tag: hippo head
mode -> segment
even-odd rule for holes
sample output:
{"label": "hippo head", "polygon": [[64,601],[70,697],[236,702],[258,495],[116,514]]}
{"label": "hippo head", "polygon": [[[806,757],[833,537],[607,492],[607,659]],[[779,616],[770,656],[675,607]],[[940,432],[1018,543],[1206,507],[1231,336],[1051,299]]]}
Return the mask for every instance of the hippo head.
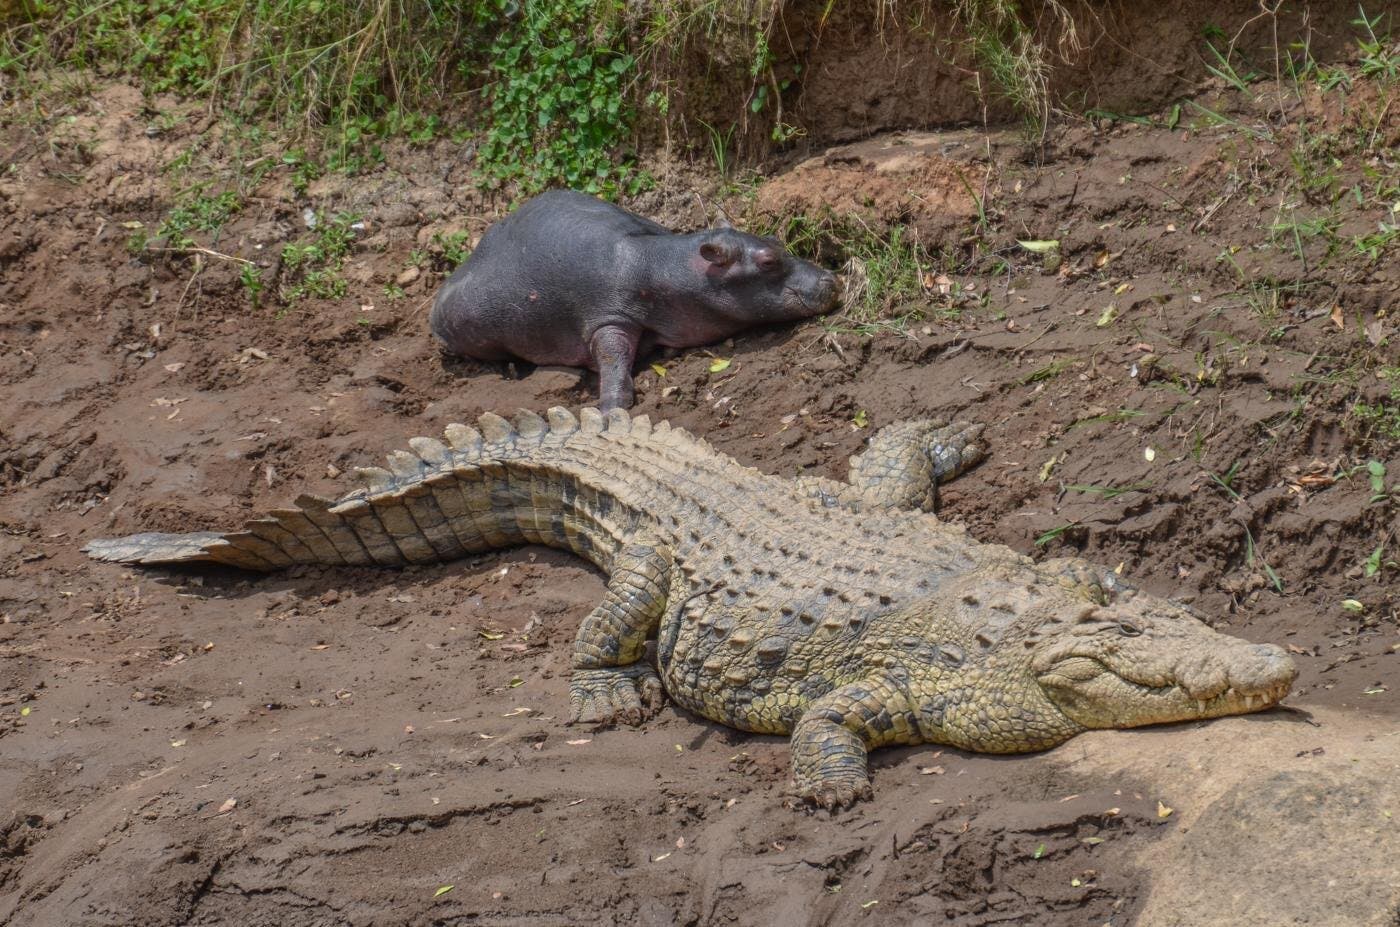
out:
{"label": "hippo head", "polygon": [[771,323],[806,318],[822,314],[834,306],[837,294],[836,279],[832,273],[789,254],[777,239],[755,236],[730,228],[718,228],[693,235],[695,250],[691,266],[703,275],[706,290],[703,300],[711,309],[746,325]]}

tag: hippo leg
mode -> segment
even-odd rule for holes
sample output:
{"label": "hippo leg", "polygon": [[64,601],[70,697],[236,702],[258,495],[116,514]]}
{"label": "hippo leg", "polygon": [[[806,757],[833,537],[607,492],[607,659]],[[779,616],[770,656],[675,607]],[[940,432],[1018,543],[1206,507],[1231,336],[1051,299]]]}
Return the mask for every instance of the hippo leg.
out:
{"label": "hippo leg", "polygon": [[590,351],[599,376],[600,411],[606,412],[616,408],[629,409],[635,401],[632,372],[637,351],[640,333],[615,326],[605,326],[596,331],[590,341]]}

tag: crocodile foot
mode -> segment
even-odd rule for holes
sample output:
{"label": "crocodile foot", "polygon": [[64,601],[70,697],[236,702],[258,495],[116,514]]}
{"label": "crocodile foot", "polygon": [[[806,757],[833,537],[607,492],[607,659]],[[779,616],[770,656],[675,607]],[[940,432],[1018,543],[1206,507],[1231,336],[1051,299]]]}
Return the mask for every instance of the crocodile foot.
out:
{"label": "crocodile foot", "polygon": [[571,716],[569,723],[619,723],[636,726],[652,716],[664,703],[663,689],[657,674],[649,665],[638,663],[627,666],[598,669],[577,669],[573,671],[570,684]]}
{"label": "crocodile foot", "polygon": [[795,808],[804,803],[831,811],[839,810],[852,806],[858,801],[873,798],[873,792],[868,777],[862,773],[858,775],[844,770],[842,774],[809,779],[803,777],[796,782],[790,792],[792,799],[789,804]]}

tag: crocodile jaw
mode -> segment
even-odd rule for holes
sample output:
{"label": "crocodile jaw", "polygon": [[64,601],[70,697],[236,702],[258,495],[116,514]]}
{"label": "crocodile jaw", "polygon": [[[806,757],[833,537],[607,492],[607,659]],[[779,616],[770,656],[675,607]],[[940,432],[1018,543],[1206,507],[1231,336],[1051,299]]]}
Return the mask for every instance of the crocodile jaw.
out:
{"label": "crocodile jaw", "polygon": [[1087,636],[1040,652],[1033,661],[1036,678],[1043,692],[1068,718],[1087,728],[1122,728],[1250,713],[1270,708],[1287,695],[1297,674],[1296,666],[1281,648],[1265,644],[1256,645],[1212,630],[1184,614],[1175,620],[1194,622],[1197,626],[1182,634],[1180,628],[1168,628],[1168,634],[1150,626],[1143,635],[1128,642]]}

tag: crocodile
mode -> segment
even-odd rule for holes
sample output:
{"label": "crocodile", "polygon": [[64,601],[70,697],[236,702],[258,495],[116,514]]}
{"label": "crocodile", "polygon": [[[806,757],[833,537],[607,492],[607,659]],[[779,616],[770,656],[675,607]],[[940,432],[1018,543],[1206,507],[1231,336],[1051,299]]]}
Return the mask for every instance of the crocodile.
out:
{"label": "crocodile", "polygon": [[[207,562],[263,571],[304,564],[393,566],[433,562],[531,542],[563,548],[593,563],[608,577],[605,596],[580,624],[571,659],[570,723],[639,725],[670,699],[710,721],[752,732],[790,736],[794,801],[836,810],[871,795],[867,751],[884,745],[930,743],[998,754],[1044,750],[1088,729],[1129,727],[1260,711],[1285,697],[1297,672],[1283,649],[1220,634],[1186,607],[1128,587],[1113,572],[1072,557],[1037,562],[1002,545],[979,542],[934,514],[938,487],[982,460],[981,426],[932,419],[892,424],[873,435],[844,482],[818,477],[783,479],[743,466],[685,430],[625,412],[553,408],[508,419],[488,412],[473,426],[450,424],[443,439],[413,438],[382,467],[359,470],[365,486],[335,502],[306,495],[233,533],[147,534],[92,541],[83,549],[96,559],[141,564]],[[655,665],[644,657],[655,637]]]}

